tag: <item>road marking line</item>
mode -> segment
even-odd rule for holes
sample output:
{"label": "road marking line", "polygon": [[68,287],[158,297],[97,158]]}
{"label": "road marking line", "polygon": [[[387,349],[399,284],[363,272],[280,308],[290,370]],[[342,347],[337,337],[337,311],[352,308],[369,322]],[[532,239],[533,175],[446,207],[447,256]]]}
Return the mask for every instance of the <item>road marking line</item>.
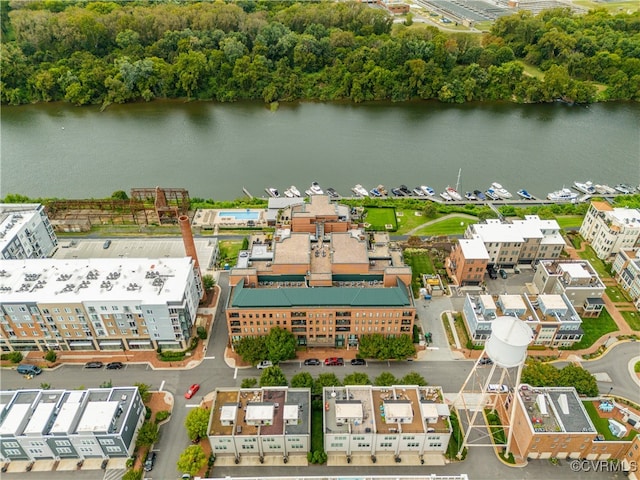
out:
{"label": "road marking line", "polygon": [[188,404],[184,406],[187,408],[196,408],[200,406],[199,404]]}
{"label": "road marking line", "polygon": [[159,391],[163,391],[163,388],[165,384],[165,381],[163,380],[159,389]]}
{"label": "road marking line", "polygon": [[238,370],[237,366],[234,370],[234,377],[232,378],[237,379]]}
{"label": "road marking line", "polygon": [[213,356],[208,356],[210,357],[204,357],[204,359],[214,359],[217,357]]}

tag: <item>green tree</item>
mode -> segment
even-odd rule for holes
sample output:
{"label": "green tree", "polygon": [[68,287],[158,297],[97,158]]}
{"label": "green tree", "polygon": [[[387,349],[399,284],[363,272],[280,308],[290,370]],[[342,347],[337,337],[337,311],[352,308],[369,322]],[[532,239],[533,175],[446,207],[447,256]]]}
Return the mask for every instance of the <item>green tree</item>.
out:
{"label": "green tree", "polygon": [[291,388],[307,388],[311,389],[314,383],[313,378],[308,372],[300,372],[292,377],[291,382]]}
{"label": "green tree", "polygon": [[260,387],[267,386],[287,386],[288,384],[286,377],[282,371],[279,366],[274,366],[263,369],[259,382]]}
{"label": "green tree", "polygon": [[321,373],[315,381],[313,386],[312,395],[321,395],[324,387],[341,386],[342,384],[338,378],[334,373]]}
{"label": "green tree", "polygon": [[355,372],[346,376],[343,381],[344,385],[371,385],[371,382],[367,374],[360,372]]}
{"label": "green tree", "polygon": [[207,275],[203,275],[202,280],[203,286],[206,291],[210,291],[214,287],[216,283],[214,277],[209,274],[205,274]]}
{"label": "green tree", "polygon": [[374,379],[374,385],[379,386],[388,386],[397,385],[398,381],[396,377],[391,373],[389,372],[382,372],[379,376]]}
{"label": "green tree", "polygon": [[571,386],[575,387],[578,394],[585,395],[589,397],[593,397],[597,396],[599,392],[596,378],[588,371],[577,365],[569,364],[560,370],[558,377],[558,386]]}
{"label": "green tree", "polygon": [[57,357],[57,353],[53,350],[48,350],[44,357],[46,361],[51,362],[51,363],[56,361]]}
{"label": "green tree", "polygon": [[266,347],[268,352],[266,358],[270,360],[275,364],[279,363],[284,360],[295,358],[296,339],[294,335],[289,331],[276,326],[270,330],[265,339]]}
{"label": "green tree", "polygon": [[425,386],[428,384],[424,377],[416,372],[410,372],[403,377],[399,382],[399,384],[404,385],[412,385]]}
{"label": "green tree", "polygon": [[210,414],[210,412],[207,408],[197,407],[190,410],[185,420],[185,425],[189,438],[193,441],[207,436],[207,431]]}
{"label": "green tree", "polygon": [[112,199],[123,200],[128,200],[128,196],[126,192],[122,190],[117,190],[119,191],[114,191],[111,196]]}
{"label": "green tree", "polygon": [[144,422],[138,433],[138,436],[136,442],[136,446],[141,447],[145,446],[149,446],[153,444],[158,440],[159,436],[159,429],[157,424],[150,422]]}
{"label": "green tree", "polygon": [[207,457],[204,451],[200,445],[191,445],[184,450],[177,461],[177,469],[181,472],[188,473],[193,476],[197,474],[207,463]]}
{"label": "green tree", "polygon": [[533,386],[558,386],[559,370],[551,364],[534,361],[528,364],[523,368],[521,382]]}
{"label": "green tree", "polygon": [[244,237],[243,240],[241,247],[241,250],[247,250],[249,247],[249,239],[248,237]]}
{"label": "green tree", "polygon": [[236,352],[244,361],[253,365],[257,365],[259,362],[268,358],[268,351],[264,335],[254,337],[243,337],[235,343],[234,348]]}
{"label": "green tree", "polygon": [[148,384],[140,383],[136,383],[133,385],[137,387],[142,399],[143,403],[148,403],[151,398],[150,386]]}
{"label": "green tree", "polygon": [[252,377],[248,378],[244,378],[241,383],[241,388],[252,388],[256,386],[257,384],[257,379]]}

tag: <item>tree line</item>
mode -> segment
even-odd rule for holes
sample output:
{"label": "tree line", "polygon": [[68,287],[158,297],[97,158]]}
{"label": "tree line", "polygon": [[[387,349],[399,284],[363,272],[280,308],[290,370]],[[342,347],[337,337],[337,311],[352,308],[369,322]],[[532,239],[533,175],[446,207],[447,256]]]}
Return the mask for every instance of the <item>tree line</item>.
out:
{"label": "tree line", "polygon": [[[75,2],[49,1],[3,3],[0,102],[13,105],[42,101],[66,101],[77,105],[121,103],[160,98],[181,98],[223,101],[260,100],[267,102],[305,100],[347,100],[351,101],[435,99],[445,102],[490,101],[541,102],[560,99],[579,102],[640,99],[640,13],[611,15],[604,10],[594,10],[580,16],[567,9],[553,9],[534,15],[525,11],[497,20],[488,34],[446,33],[425,25],[396,25],[386,12],[355,2],[183,2],[177,1]],[[527,75],[524,64],[533,65],[543,72],[542,76]]]}

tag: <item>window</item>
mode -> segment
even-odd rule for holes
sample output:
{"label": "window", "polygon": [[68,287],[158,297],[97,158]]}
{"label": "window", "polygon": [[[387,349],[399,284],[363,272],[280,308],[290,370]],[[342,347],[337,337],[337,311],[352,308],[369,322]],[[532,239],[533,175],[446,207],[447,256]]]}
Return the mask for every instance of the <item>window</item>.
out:
{"label": "window", "polygon": [[17,456],[21,455],[21,451],[18,449],[5,449],[7,456]]}
{"label": "window", "polygon": [[72,453],[72,449],[68,447],[59,447],[56,449],[59,454],[70,454]]}
{"label": "window", "polygon": [[122,449],[118,446],[107,446],[106,449],[107,452],[112,453],[117,453],[122,451]]}

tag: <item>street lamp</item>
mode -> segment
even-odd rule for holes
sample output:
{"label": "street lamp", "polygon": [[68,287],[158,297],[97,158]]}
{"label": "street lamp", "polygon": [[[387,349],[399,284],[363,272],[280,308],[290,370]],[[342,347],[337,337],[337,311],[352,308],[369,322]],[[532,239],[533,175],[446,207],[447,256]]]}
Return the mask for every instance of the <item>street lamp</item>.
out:
{"label": "street lamp", "polygon": [[609,395],[610,396],[613,389],[613,387],[610,387],[609,391],[607,395]]}

